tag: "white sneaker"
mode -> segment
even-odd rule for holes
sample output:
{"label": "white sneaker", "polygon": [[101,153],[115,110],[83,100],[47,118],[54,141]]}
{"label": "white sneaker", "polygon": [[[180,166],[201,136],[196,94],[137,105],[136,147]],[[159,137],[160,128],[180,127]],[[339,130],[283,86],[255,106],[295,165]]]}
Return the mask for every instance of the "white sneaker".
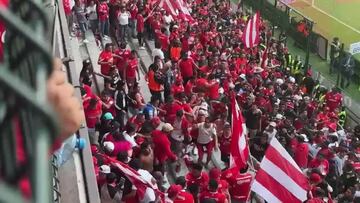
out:
{"label": "white sneaker", "polygon": [[83,43],[89,43],[89,42],[86,38],[85,40],[84,38]]}
{"label": "white sneaker", "polygon": [[110,36],[105,35],[104,34],[104,39],[107,40],[111,39],[108,37]]}
{"label": "white sneaker", "polygon": [[145,50],[145,47],[141,46],[140,48],[139,46],[139,50]]}

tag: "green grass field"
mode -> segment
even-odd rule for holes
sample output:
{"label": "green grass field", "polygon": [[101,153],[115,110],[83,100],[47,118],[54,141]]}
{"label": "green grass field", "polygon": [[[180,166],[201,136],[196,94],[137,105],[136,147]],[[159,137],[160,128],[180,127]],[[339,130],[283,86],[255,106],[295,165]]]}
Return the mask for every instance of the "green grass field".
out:
{"label": "green grass field", "polygon": [[[345,45],[345,49],[347,49],[351,43],[360,42],[360,0],[314,0],[315,7],[311,6],[310,0],[297,0],[289,5],[294,8],[310,18],[315,22],[314,31],[322,35],[326,38],[331,40],[333,38],[337,36]],[[360,59],[360,55],[357,55],[356,58]]]}

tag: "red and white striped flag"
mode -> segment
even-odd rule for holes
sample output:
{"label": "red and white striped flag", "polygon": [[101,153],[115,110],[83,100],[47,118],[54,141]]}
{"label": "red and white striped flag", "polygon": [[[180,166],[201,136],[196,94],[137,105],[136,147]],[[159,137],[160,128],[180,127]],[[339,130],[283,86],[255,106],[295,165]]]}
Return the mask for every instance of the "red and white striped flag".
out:
{"label": "red and white striped flag", "polygon": [[247,129],[239,106],[236,100],[236,97],[234,93],[231,97],[232,111],[232,129],[231,148],[230,167],[233,167],[235,162],[236,168],[241,169],[245,167],[247,163],[247,161],[249,157],[249,147],[246,139],[247,133]]}
{"label": "red and white striped flag", "polygon": [[153,3],[154,4],[156,4],[158,1],[159,3],[159,7],[162,8],[168,12],[174,17],[178,17],[183,18],[191,23],[195,22],[194,21],[186,4],[183,0],[160,0],[160,2],[157,0],[153,1]]}
{"label": "red and white striped flag", "polygon": [[250,189],[258,194],[268,202],[274,203],[283,202],[299,203],[305,201],[307,198],[307,192],[309,188],[308,181],[306,177],[302,172],[299,167],[292,158],[275,137],[271,141],[267,149],[264,157],[260,164],[260,168],[257,172],[255,178]]}
{"label": "red and white striped flag", "polygon": [[115,159],[109,157],[105,155],[102,156],[114,167],[118,168],[129,180],[137,189],[136,191],[138,196],[140,199],[144,198],[145,192],[148,187],[154,190],[156,196],[160,197],[160,201],[163,202],[165,195],[158,189],[157,185],[150,182],[142,178],[140,174],[129,166]]}
{"label": "red and white striped flag", "polygon": [[242,38],[243,42],[247,48],[252,48],[259,44],[260,37],[260,33],[259,29],[260,21],[260,14],[259,12],[255,12],[257,13],[248,21],[244,32]]}

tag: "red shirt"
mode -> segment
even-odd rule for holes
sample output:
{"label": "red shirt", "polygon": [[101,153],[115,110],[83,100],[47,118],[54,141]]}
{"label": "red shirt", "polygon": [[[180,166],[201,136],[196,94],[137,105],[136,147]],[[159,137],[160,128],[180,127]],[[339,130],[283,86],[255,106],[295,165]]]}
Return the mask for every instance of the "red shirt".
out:
{"label": "red shirt", "polygon": [[209,89],[208,93],[208,97],[212,100],[216,100],[218,99],[220,95],[219,94],[219,90],[220,86],[218,82],[214,83],[216,84],[211,85],[211,87]]}
{"label": "red shirt", "polygon": [[154,159],[159,161],[160,163],[164,163],[167,159],[176,160],[176,156],[171,150],[170,145],[171,145],[169,140],[166,134],[161,131],[157,130],[154,130],[152,133],[152,139],[154,146]]}
{"label": "red shirt", "polygon": [[305,143],[299,143],[295,149],[294,155],[294,159],[296,163],[297,163],[300,168],[307,168],[308,158],[309,149],[307,144]]}
{"label": "red shirt", "polygon": [[99,20],[102,21],[104,21],[108,19],[109,17],[109,10],[108,6],[106,2],[103,2],[99,5],[98,10]]}
{"label": "red shirt", "polygon": [[321,165],[323,169],[323,171],[320,171],[321,173],[325,172],[325,175],[328,174],[329,170],[329,164],[327,160],[325,158],[323,161],[317,160],[319,159],[314,159],[311,161],[310,162],[308,166],[308,168],[319,168]]}
{"label": "red shirt", "polygon": [[185,86],[184,89],[186,95],[188,96],[192,94],[193,92],[193,88],[194,84],[190,81],[188,81]]}
{"label": "red shirt", "polygon": [[70,0],[64,0],[63,3],[64,11],[66,15],[71,15],[71,11]]}
{"label": "red shirt", "polygon": [[253,176],[249,173],[245,173],[241,174],[236,171],[235,173],[232,168],[224,171],[222,175],[222,179],[226,180],[228,182],[229,186],[229,192],[232,198],[236,200],[242,201],[246,201],[248,197],[248,195],[250,191],[250,186]]}
{"label": "red shirt", "polygon": [[[100,54],[99,59],[100,61],[107,62],[112,62],[113,60],[112,52],[110,51],[111,52],[106,51],[102,51]],[[102,64],[101,67],[101,74],[108,76],[109,75],[110,67],[112,67],[108,64]]]}
{"label": "red shirt", "polygon": [[132,117],[128,120],[128,124],[132,123],[133,124],[136,126],[136,131],[138,132],[141,128],[141,127],[143,124],[143,122],[141,122],[137,119],[136,118],[137,116],[136,115]]}
{"label": "red shirt", "polygon": [[138,69],[138,62],[137,58],[133,58],[135,59],[129,59],[128,61],[128,65],[126,71],[126,77],[129,78],[136,78],[136,73]]}
{"label": "red shirt", "polygon": [[215,192],[205,191],[200,194],[200,201],[204,200],[205,199],[213,199],[217,202],[215,203],[224,203],[226,200],[226,198],[225,194],[219,192]]}
{"label": "red shirt", "polygon": [[221,154],[229,155],[230,154],[231,140],[231,134],[229,137],[225,137],[224,135],[220,137],[219,138],[220,150]]}
{"label": "red shirt", "polygon": [[342,95],[340,93],[336,93],[330,92],[325,95],[326,106],[327,105],[329,107],[330,111],[333,111],[341,105],[342,101]]}
{"label": "red shirt", "polygon": [[110,105],[110,108],[105,108],[107,107],[103,106],[103,111],[104,113],[109,112],[115,117],[116,116],[116,112],[115,108],[114,99],[110,97],[109,98],[109,99],[105,101],[103,101],[106,105]]}
{"label": "red shirt", "polygon": [[127,62],[131,55],[131,51],[127,49],[118,49],[114,51],[114,55],[115,53],[116,55],[122,57],[120,58],[116,58],[116,62],[115,63],[118,69],[120,74],[123,74],[123,71],[125,67],[126,63]]}
{"label": "red shirt", "polygon": [[90,109],[89,107],[85,109],[84,110],[87,126],[89,128],[95,128],[95,126],[100,117],[102,113],[102,104],[99,100],[94,109]]}
{"label": "red shirt", "polygon": [[174,84],[171,86],[171,93],[174,95],[178,95],[176,94],[182,93],[184,92],[184,88],[182,84],[178,85]]}
{"label": "red shirt", "polygon": [[182,77],[184,78],[188,78],[192,76],[193,76],[194,73],[193,68],[193,63],[194,63],[192,59],[190,58],[186,58],[188,59],[183,59],[179,62],[179,66],[181,74]]}
{"label": "red shirt", "polygon": [[163,51],[167,51],[169,47],[170,43],[169,38],[163,33],[159,33],[158,35],[158,39],[161,43],[161,48]]}
{"label": "red shirt", "polygon": [[197,178],[196,179],[190,171],[185,177],[187,185],[188,186],[192,184],[196,184],[200,186],[200,192],[203,189],[207,188],[209,179],[208,174],[206,172],[202,172],[200,177]]}
{"label": "red shirt", "polygon": [[141,32],[140,33],[144,32],[144,17],[140,14],[138,14],[136,18],[137,18],[137,32]]}
{"label": "red shirt", "polygon": [[130,15],[131,19],[135,19],[137,16],[138,11],[138,7],[134,4],[132,4],[130,8]]}
{"label": "red shirt", "polygon": [[192,195],[189,193],[183,190],[181,191],[180,192],[176,198],[173,202],[174,203],[194,203],[194,199]]}

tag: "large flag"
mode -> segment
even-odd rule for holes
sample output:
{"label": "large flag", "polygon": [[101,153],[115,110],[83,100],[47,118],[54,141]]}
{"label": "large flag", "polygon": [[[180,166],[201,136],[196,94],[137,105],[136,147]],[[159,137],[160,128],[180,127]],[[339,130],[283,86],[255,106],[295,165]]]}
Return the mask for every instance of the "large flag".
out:
{"label": "large flag", "polygon": [[307,198],[307,192],[309,188],[308,182],[306,177],[292,158],[275,137],[271,141],[267,149],[264,157],[260,164],[260,168],[257,172],[255,178],[250,189],[258,194],[268,202],[274,203],[283,202],[299,203],[305,201]]}
{"label": "large flag", "polygon": [[162,202],[165,196],[158,188],[157,185],[150,182],[142,178],[140,174],[129,166],[117,160],[104,155],[103,157],[114,167],[118,168],[129,180],[137,189],[137,194],[140,199],[144,197],[146,190],[148,187],[154,190],[156,195],[156,196],[160,197],[160,198]]}
{"label": "large flag", "polygon": [[236,97],[234,93],[231,97],[232,113],[232,129],[231,148],[230,167],[233,167],[233,164],[235,164],[237,168],[241,169],[245,167],[247,163],[248,157],[249,159],[249,147],[246,139],[247,129],[239,106],[236,100]]}
{"label": "large flag", "polygon": [[259,12],[255,12],[257,13],[248,21],[244,32],[242,38],[243,42],[247,48],[252,48],[259,44],[260,34],[259,28],[260,24],[260,14]]}
{"label": "large flag", "polygon": [[158,3],[160,8],[162,8],[168,12],[174,17],[178,18],[182,18],[192,23],[194,22],[194,20],[191,15],[189,10],[188,7],[184,1],[185,0],[153,0],[153,5],[157,4]]}

